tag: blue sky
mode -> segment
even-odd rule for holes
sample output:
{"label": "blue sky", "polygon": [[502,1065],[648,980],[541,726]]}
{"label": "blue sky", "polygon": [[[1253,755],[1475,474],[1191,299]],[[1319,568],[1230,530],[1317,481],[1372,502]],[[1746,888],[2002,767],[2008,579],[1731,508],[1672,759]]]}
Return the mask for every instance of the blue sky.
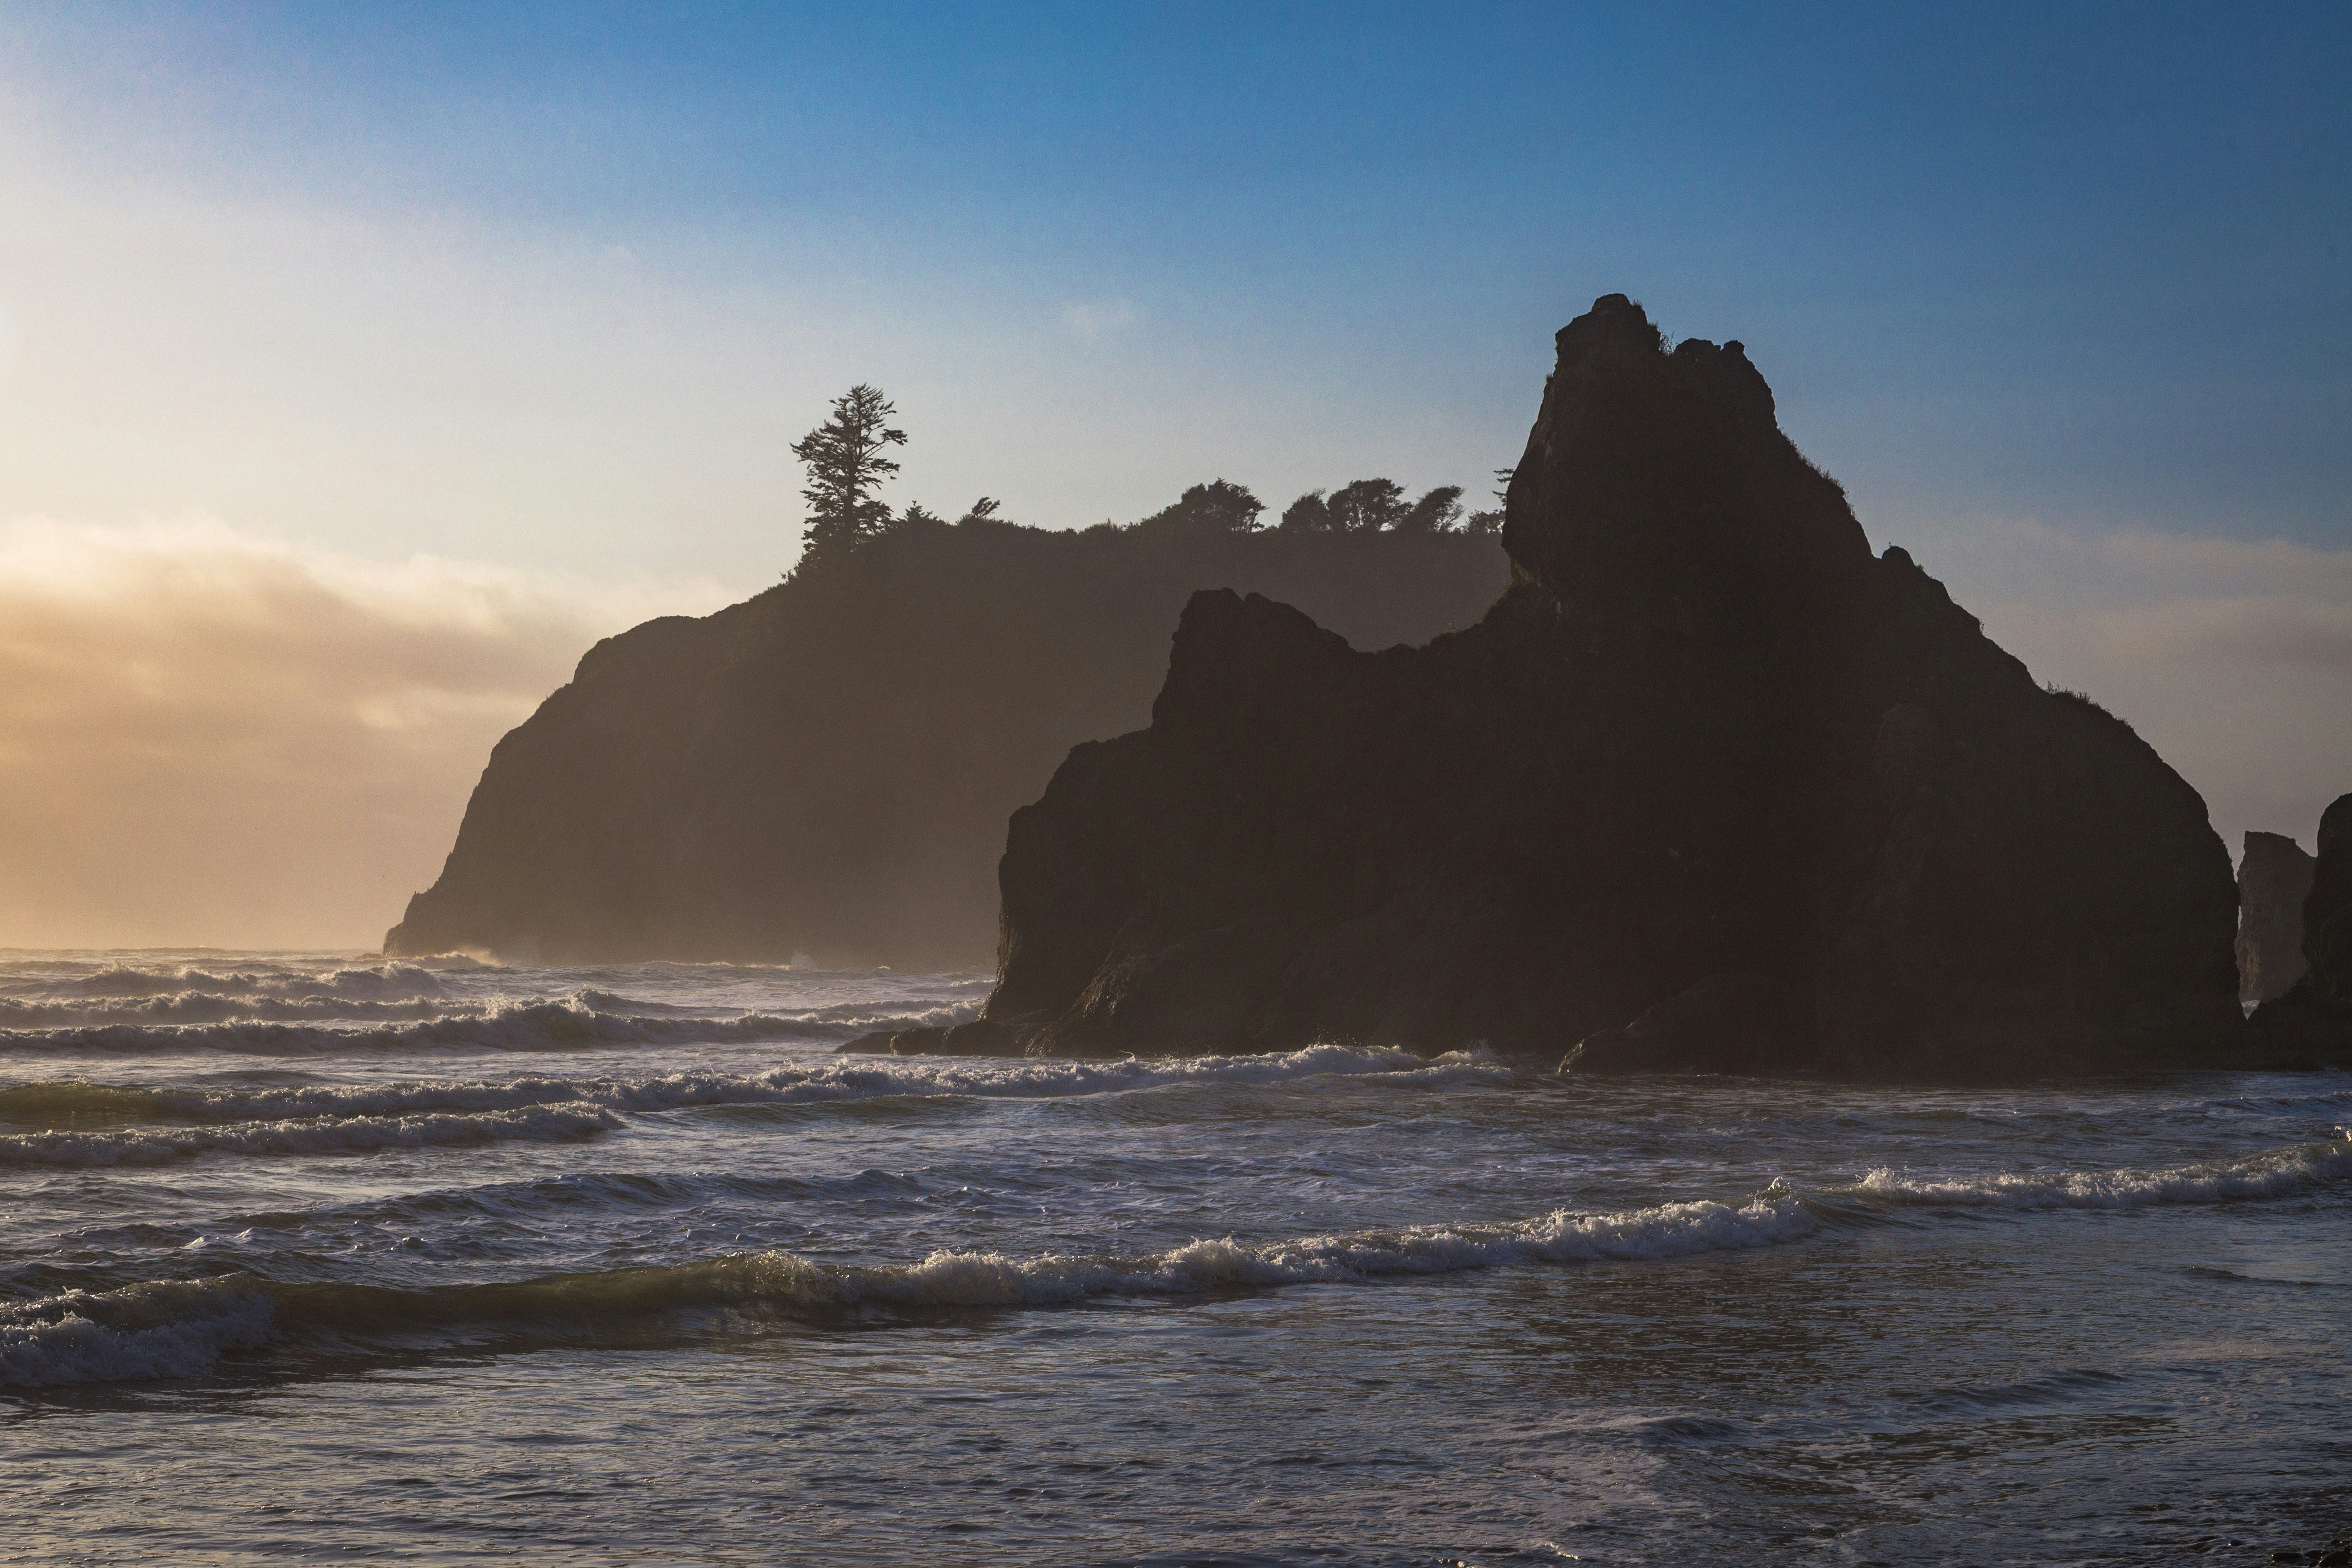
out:
{"label": "blue sky", "polygon": [[[901,7],[870,15],[835,6],[14,6],[9,69],[47,155],[68,172],[249,207],[339,213],[385,225],[586,255],[617,253],[707,319],[736,299],[755,336],[778,315],[821,315],[833,330],[793,363],[715,365],[701,392],[743,426],[733,498],[793,504],[777,445],[822,410],[823,373],[883,381],[918,434],[909,489],[1003,492],[1014,513],[1064,525],[1148,510],[1185,480],[1228,469],[1273,494],[1394,467],[1407,482],[1466,481],[1517,455],[1557,326],[1602,290],[1633,292],[1675,334],[1742,338],[1775,383],[1797,438],[1890,521],[1991,513],[2343,542],[2352,469],[2352,13],[2339,6],[1572,7]],[[740,541],[666,540],[661,563],[740,570]],[[628,553],[599,522],[577,546],[599,560]]]}
{"label": "blue sky", "polygon": [[[1874,542],[1905,544],[2044,679],[2088,692],[2133,722],[2206,796],[2218,828],[2300,833],[2352,779],[2352,6],[2332,5],[950,6],[0,4],[0,618],[45,630],[0,640],[0,940],[371,940],[438,863],[481,758],[596,635],[657,610],[704,610],[774,580],[797,553],[800,479],[785,448],[854,381],[883,384],[913,437],[890,499],[951,512],[986,493],[1016,519],[1061,528],[1145,515],[1212,476],[1248,483],[1271,503],[1363,476],[1473,486],[1519,455],[1559,326],[1604,291],[1641,298],[1669,334],[1744,340],[1800,446],[1845,483]],[[152,893],[93,905],[95,842],[194,889],[167,920]]]}

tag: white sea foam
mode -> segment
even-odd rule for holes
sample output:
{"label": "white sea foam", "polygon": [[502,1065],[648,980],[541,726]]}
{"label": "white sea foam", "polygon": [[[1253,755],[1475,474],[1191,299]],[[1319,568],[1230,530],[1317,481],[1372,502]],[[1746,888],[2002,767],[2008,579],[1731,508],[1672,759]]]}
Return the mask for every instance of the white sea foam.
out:
{"label": "white sea foam", "polygon": [[212,1153],[266,1155],[360,1152],[402,1147],[459,1146],[517,1140],[541,1141],[577,1137],[622,1126],[619,1117],[601,1107],[577,1103],[545,1105],[527,1110],[305,1118],[198,1127],[100,1131],[61,1131],[0,1136],[0,1166],[87,1167],[163,1164]]}
{"label": "white sea foam", "polygon": [[0,1304],[0,1386],[36,1387],[194,1375],[212,1368],[225,1351],[258,1346],[268,1340],[275,1306],[269,1295],[250,1281],[185,1281],[145,1283],[104,1292],[73,1291],[24,1302]]}
{"label": "white sea foam", "polygon": [[451,1021],[473,1019],[509,1019],[526,1007],[554,1007],[597,1017],[697,1018],[711,1016],[694,1009],[586,988],[559,998],[456,999],[441,997],[394,999],[354,998],[329,992],[276,993],[221,992],[195,989],[120,998],[26,998],[0,996],[0,1026],[12,1030],[90,1030],[118,1026],[148,1027],[233,1022],[293,1022]]}
{"label": "white sea foam", "polygon": [[1055,1255],[1022,1260],[996,1252],[936,1251],[916,1265],[863,1268],[826,1267],[784,1252],[758,1255],[752,1261],[763,1293],[780,1306],[837,1309],[871,1304],[902,1308],[982,1307],[1060,1304],[1097,1296],[1201,1294],[1229,1288],[1353,1282],[1402,1275],[1436,1275],[1517,1265],[1644,1260],[1783,1244],[1814,1234],[1819,1223],[1801,1203],[1784,1195],[1768,1195],[1739,1207],[1702,1200],[1601,1215],[1559,1210],[1536,1219],[1496,1225],[1424,1226],[1259,1243],[1205,1239],[1155,1255],[1134,1259]]}
{"label": "white sea foam", "polygon": [[1780,1244],[1811,1235],[1817,1223],[1800,1203],[1776,1195],[1738,1208],[1707,1201],[1608,1214],[1552,1213],[1538,1219],[1496,1225],[1423,1226],[1258,1243],[1203,1239],[1156,1254],[1009,1256],[1001,1252],[940,1250],[911,1265],[831,1266],[782,1250],[735,1255],[697,1263],[415,1292],[372,1287],[268,1286],[251,1281],[183,1281],[94,1295],[80,1291],[0,1309],[0,1386],[183,1376],[204,1370],[225,1350],[261,1344],[276,1329],[320,1329],[338,1338],[501,1323],[537,1332],[580,1320],[601,1324],[669,1312],[720,1307],[786,1316],[828,1316],[863,1309],[909,1311],[1065,1305],[1100,1296],[1198,1296],[1225,1290],[1343,1283],[1523,1265],[1647,1260]]}
{"label": "white sea foam", "polygon": [[1128,1059],[1102,1061],[1003,1058],[876,1058],[862,1065],[845,1063],[808,1073],[809,1087],[849,1094],[899,1093],[1029,1098],[1067,1097],[1191,1085],[1262,1085],[1321,1076],[1368,1077],[1434,1085],[1511,1082],[1512,1071],[1483,1050],[1425,1059],[1397,1049],[1319,1044],[1291,1051],[1262,1055]]}
{"label": "white sea foam", "polygon": [[432,969],[404,963],[289,971],[277,969],[214,971],[190,966],[113,965],[79,975],[51,978],[48,989],[71,998],[120,998],[164,996],[191,991],[252,997],[332,996],[349,999],[415,999],[446,995],[446,986]]}
{"label": "white sea foam", "polygon": [[2014,1209],[2089,1208],[2109,1209],[2273,1197],[2352,1178],[2352,1135],[2334,1141],[2292,1145],[2231,1160],[2147,1169],[2131,1168],[1966,1176],[1920,1176],[1883,1167],[1870,1172],[1853,1190],[1870,1198],[1899,1204]]}
{"label": "white sea foam", "polygon": [[[225,1350],[262,1344],[273,1333],[316,1329],[338,1337],[502,1324],[530,1333],[677,1311],[720,1308],[794,1317],[856,1312],[1045,1307],[1118,1296],[1187,1297],[1230,1290],[1349,1283],[1512,1267],[1655,1260],[1795,1243],[1819,1232],[1828,1209],[1777,1185],[1739,1206],[1696,1200],[1607,1213],[1562,1209],[1520,1221],[1412,1226],[1268,1240],[1200,1239],[1157,1253],[1015,1255],[999,1250],[940,1249],[907,1265],[831,1265],[782,1250],[732,1255],[697,1263],[422,1291],[184,1281],[98,1294],[77,1292],[0,1308],[0,1386],[184,1375],[203,1371]],[[2352,1176],[2352,1136],[2206,1166],[1974,1177],[1916,1177],[1876,1170],[1845,1195],[1932,1207],[2112,1207],[2281,1197]],[[1162,1072],[1208,1065],[1203,1062],[1156,1064]],[[329,1121],[305,1124],[311,1129],[362,1125]]]}
{"label": "white sea foam", "polygon": [[505,999],[441,1009],[431,1018],[394,1027],[334,1027],[251,1019],[215,1023],[101,1025],[47,1029],[0,1029],[0,1051],[171,1055],[196,1051],[310,1056],[448,1050],[564,1050],[637,1044],[738,1043],[792,1039],[836,1040],[879,1028],[900,1029],[953,1024],[973,1016],[973,1005],[961,1004],[907,1013],[877,1014],[871,1007],[819,1009],[794,1014],[752,1012],[709,1017],[651,1016],[598,1009],[584,998],[590,993],[560,999]]}
{"label": "white sea foam", "polygon": [[323,1019],[357,1020],[423,1020],[447,1016],[480,1016],[491,1004],[454,1003],[445,998],[398,1000],[356,1000],[327,996],[256,996],[188,990],[146,997],[114,999],[28,999],[0,997],[0,1026],[18,1030],[215,1023],[242,1020],[279,1022]]}
{"label": "white sea foam", "polygon": [[1085,1062],[917,1059],[840,1060],[746,1075],[684,1071],[635,1079],[535,1076],[497,1081],[433,1081],[380,1084],[208,1090],[157,1089],[74,1081],[0,1088],[0,1116],[35,1121],[84,1115],[139,1120],[178,1118],[214,1123],[268,1118],[401,1116],[435,1112],[483,1113],[570,1103],[631,1113],[726,1104],[811,1103],[895,1097],[1065,1098],[1204,1084],[1270,1084],[1323,1076],[1344,1076],[1385,1085],[1429,1089],[1510,1082],[1511,1070],[1480,1054],[1458,1053],[1427,1061],[1400,1051],[1319,1046],[1276,1056]]}

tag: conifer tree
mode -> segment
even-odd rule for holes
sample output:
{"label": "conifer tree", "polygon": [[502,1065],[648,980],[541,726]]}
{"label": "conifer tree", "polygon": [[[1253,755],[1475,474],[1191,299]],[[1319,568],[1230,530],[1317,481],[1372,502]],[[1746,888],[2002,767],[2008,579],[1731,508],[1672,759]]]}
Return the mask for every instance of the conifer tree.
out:
{"label": "conifer tree", "polygon": [[833,402],[831,418],[793,445],[791,450],[808,468],[808,482],[802,492],[809,506],[803,560],[820,559],[847,549],[880,532],[892,520],[889,507],[873,496],[881,482],[899,469],[899,463],[883,455],[889,446],[906,444],[906,433],[887,424],[896,407],[873,385],[860,383]]}

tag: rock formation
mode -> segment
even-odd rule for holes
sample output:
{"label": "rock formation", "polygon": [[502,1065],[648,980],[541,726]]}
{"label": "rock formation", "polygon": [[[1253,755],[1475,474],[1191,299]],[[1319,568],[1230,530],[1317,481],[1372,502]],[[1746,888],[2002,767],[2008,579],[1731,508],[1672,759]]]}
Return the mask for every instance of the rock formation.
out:
{"label": "rock formation", "polygon": [[1164,664],[1167,638],[1190,591],[1218,582],[1283,594],[1312,608],[1365,647],[1421,639],[1473,622],[1506,582],[1507,561],[1492,538],[1430,534],[1297,535],[1192,528],[1162,520],[1055,533],[984,518],[914,524],[707,619],[658,619],[596,645],[567,685],[495,748],[441,876],[385,937],[394,956],[469,949],[551,963],[705,958],[958,968],[986,966],[996,942],[995,865],[1007,813],[1039,792],[1072,744],[1142,723]]}
{"label": "rock formation", "polygon": [[2302,952],[2306,971],[2284,995],[2264,1002],[2254,1015],[2255,1034],[2277,1065],[2352,1065],[2352,793],[2336,799],[2322,816],[2309,888],[2302,907]]}
{"label": "rock formation", "polygon": [[2246,832],[2239,872],[2240,919],[2237,944],[2242,1003],[2263,1003],[2286,994],[2309,967],[2303,953],[2303,905],[2313,883],[2315,862],[2291,837],[2252,831]]}
{"label": "rock formation", "polygon": [[1810,1067],[1864,1073],[2015,1072],[2183,1060],[2238,1032],[2232,868],[2199,796],[2125,724],[2081,696],[2043,689],[1899,549],[1874,556],[1841,490],[1780,434],[1770,392],[1738,342],[1667,345],[1637,305],[1611,295],[1558,334],[1558,364],[1508,493],[1505,537],[1516,580],[1478,625],[1421,646],[1361,653],[1294,608],[1228,591],[1198,593],[1185,610],[1149,728],[1076,748],[1038,800],[1013,815],[1003,861],[999,982],[979,1022],[866,1047],[1081,1053],[1269,1050],[1324,1040],[1559,1052],[1579,1070]]}
{"label": "rock formation", "polygon": [[2300,988],[2315,1006],[2336,1016],[2352,1018],[2352,793],[2336,799],[2323,815],[2317,835],[2318,851],[2311,888],[2303,907],[2304,952],[2309,970]]}

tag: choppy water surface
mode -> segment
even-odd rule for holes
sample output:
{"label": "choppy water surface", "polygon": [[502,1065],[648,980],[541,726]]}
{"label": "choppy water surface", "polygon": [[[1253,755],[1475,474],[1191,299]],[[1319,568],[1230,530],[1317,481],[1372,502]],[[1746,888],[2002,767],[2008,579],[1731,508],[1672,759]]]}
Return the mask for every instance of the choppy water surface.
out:
{"label": "choppy water surface", "polygon": [[2343,1528],[2352,1490],[2352,1077],[2214,1075],[2010,1091],[1902,1091],[1714,1079],[1578,1083],[1485,1060],[1325,1047],[1277,1058],[1083,1064],[836,1058],[840,1040],[884,1022],[968,1017],[986,978],[684,966],[547,970],[213,952],[0,956],[0,1562],[186,1561],[1485,1563],[2258,1562]]}

